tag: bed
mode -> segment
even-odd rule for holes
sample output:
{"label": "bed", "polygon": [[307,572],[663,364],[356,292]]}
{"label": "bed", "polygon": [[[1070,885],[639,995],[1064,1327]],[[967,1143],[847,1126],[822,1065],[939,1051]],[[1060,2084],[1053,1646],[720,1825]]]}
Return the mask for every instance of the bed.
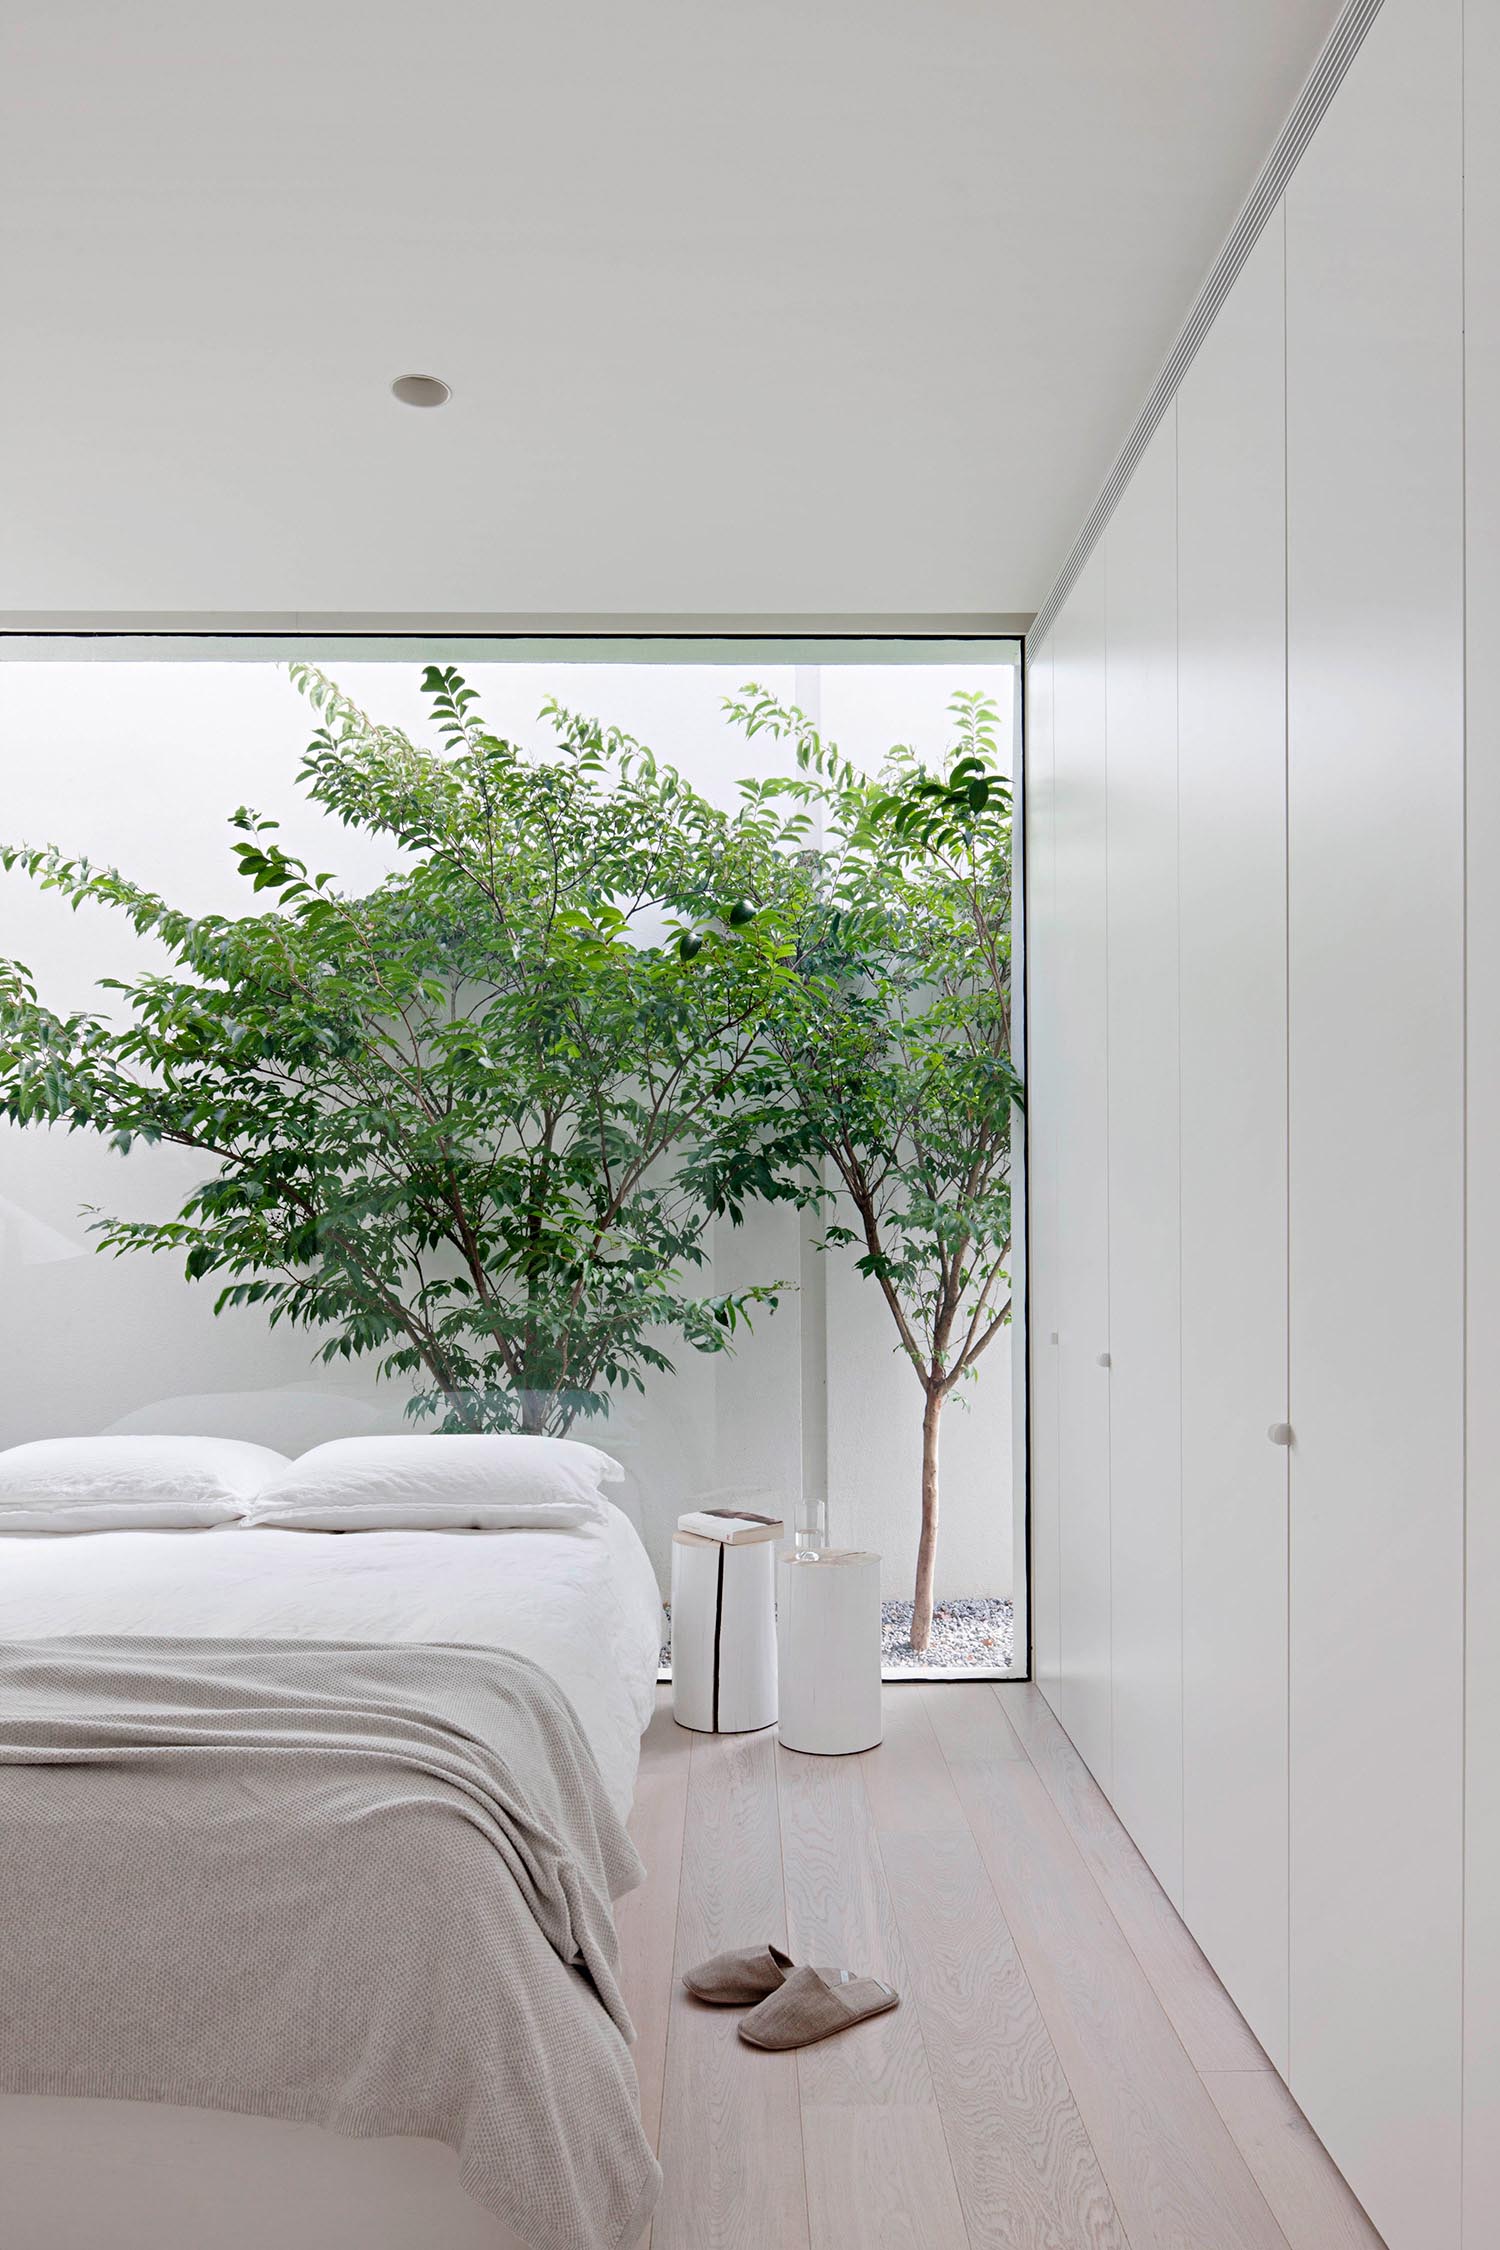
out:
{"label": "bed", "polygon": [[[308,1531],[239,1524],[192,1530],[117,1530],[0,1540],[0,1642],[84,1644],[103,1635],[155,1642],[378,1645],[505,1652],[563,1689],[611,1807],[623,1819],[631,1802],[640,1736],[652,1713],[661,1619],[656,1579],[633,1526],[608,1505],[593,1520],[561,1529]],[[294,2118],[244,2115],[163,2101],[108,2100],[38,2093],[0,2095],[0,2197],[7,2250],[200,2250],[207,2241],[232,2250],[507,2250],[533,2239],[463,2193],[455,2156],[426,2137],[345,2139]],[[579,1977],[556,1960],[558,1979]]]}

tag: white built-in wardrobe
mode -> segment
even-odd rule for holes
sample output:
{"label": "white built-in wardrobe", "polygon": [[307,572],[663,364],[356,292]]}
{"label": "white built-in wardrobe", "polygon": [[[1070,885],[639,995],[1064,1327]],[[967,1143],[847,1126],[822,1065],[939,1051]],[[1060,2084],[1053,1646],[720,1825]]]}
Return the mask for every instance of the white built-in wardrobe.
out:
{"label": "white built-in wardrobe", "polygon": [[1026,792],[1032,1525],[1036,1678],[1392,2250],[1494,2250],[1500,2243],[1500,0],[1385,0],[1055,622],[1029,650]]}

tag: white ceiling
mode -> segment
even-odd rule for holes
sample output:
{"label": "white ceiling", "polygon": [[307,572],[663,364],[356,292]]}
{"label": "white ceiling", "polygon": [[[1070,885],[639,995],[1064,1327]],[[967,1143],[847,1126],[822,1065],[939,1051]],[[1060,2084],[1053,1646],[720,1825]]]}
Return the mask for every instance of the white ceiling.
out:
{"label": "white ceiling", "polygon": [[[1334,0],[447,0],[8,0],[0,74],[0,612],[479,613],[537,616],[969,616],[1032,611],[1043,596],[1338,8]],[[387,386],[409,370],[445,377],[455,395],[436,413],[396,405]]]}

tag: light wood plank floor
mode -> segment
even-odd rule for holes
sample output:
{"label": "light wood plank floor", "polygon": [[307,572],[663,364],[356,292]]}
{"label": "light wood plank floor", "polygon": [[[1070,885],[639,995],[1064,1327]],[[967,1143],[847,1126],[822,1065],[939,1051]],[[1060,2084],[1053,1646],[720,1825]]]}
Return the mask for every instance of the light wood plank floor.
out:
{"label": "light wood plank floor", "polygon": [[[883,1746],[857,1759],[817,1759],[783,1751],[772,1734],[708,1738],[675,1728],[666,1689],[646,1742],[633,1826],[650,1878],[619,1910],[626,1993],[636,2020],[643,2112],[667,2176],[649,2250],[1383,2250],[1375,2233],[1035,1689],[1009,1684],[888,1687]],[[737,2040],[735,2013],[696,2005],[680,1989],[681,1970],[719,1949],[781,1941],[800,1959],[847,1964],[900,1987],[902,2008],[799,2057],[763,2055]]]}

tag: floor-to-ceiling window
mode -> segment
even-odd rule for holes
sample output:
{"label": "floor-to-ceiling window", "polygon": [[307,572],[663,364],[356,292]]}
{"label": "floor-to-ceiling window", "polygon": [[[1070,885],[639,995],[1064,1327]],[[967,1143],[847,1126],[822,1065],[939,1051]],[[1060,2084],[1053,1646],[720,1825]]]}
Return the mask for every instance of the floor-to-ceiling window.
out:
{"label": "floor-to-ceiling window", "polygon": [[[833,745],[859,774],[878,775],[896,744],[913,753],[899,773],[948,779],[964,746],[954,698],[983,698],[995,765],[1015,769],[1016,644],[999,641],[328,643],[68,641],[12,643],[0,672],[1,842],[58,847],[123,874],[195,918],[283,910],[248,884],[234,845],[273,842],[348,895],[367,895],[412,854],[400,842],[313,804],[298,771],[320,716],[290,677],[288,660],[316,665],[375,722],[441,753],[441,716],[422,680],[428,664],[457,666],[488,729],[539,761],[556,749],[549,702],[624,732],[731,820],[744,814],[744,783],[798,775],[795,731],[746,723],[747,688]],[[895,1670],[1022,1670],[1015,1415],[1009,1269],[961,1302],[945,1350],[983,1336],[986,1346],[943,1404],[934,1620],[926,1649],[909,1645],[922,1493],[924,1396],[899,1329],[881,1260],[903,1262],[917,1332],[952,1246],[952,1142],[967,1124],[949,1085],[949,1112],[934,1125],[950,1170],[929,1180],[921,1137],[904,1147],[906,1214],[926,1194],[925,1227],[898,1227],[873,1256],[836,1165],[806,1155],[798,1194],[737,1196],[737,1216],[705,1216],[683,1289],[740,1305],[729,1349],[703,1351],[667,1324],[649,1338],[660,1358],[573,1427],[624,1464],[621,1493],[667,1585],[670,1532],[686,1507],[731,1504],[790,1518],[800,1498],[826,1495],[831,1541],[881,1552],[888,1660]],[[414,1378],[379,1377],[372,1352],[322,1358],[320,1333],[268,1318],[264,1302],[215,1303],[232,1275],[210,1263],[191,1280],[180,1255],[115,1254],[96,1231],[100,1214],[154,1223],[169,1220],[214,1163],[191,1148],[138,1145],[121,1156],[100,1131],[3,1127],[0,1441],[100,1430],[205,1432],[259,1439],[293,1452],[334,1436],[405,1428]],[[131,980],[166,958],[158,939],[106,902],[75,903],[16,869],[0,879],[0,957],[24,963],[51,1009],[116,1014],[125,1003],[101,979]],[[833,850],[828,799],[809,798],[794,845],[810,865]],[[638,933],[640,943],[679,943],[677,924]],[[942,1016],[919,991],[924,1038]],[[875,1140],[911,1119],[865,1121]],[[230,824],[241,807],[276,829]],[[777,820],[799,800],[770,798]]]}

